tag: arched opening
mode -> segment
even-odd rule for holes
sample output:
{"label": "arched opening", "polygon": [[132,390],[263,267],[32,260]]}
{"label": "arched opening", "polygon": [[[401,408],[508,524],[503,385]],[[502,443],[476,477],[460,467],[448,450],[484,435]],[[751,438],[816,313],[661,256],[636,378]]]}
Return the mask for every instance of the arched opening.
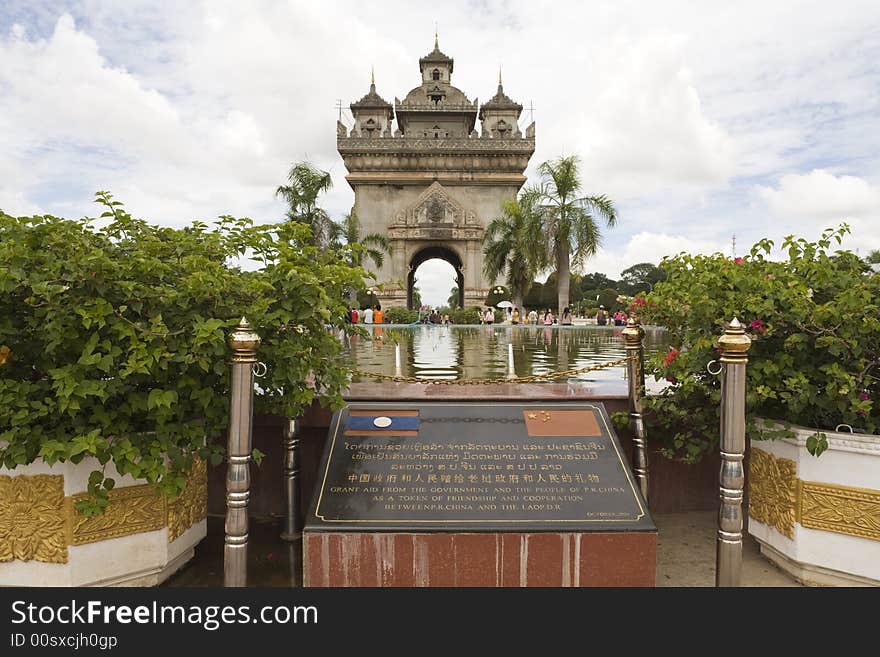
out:
{"label": "arched opening", "polygon": [[440,80],[440,73],[439,69],[434,68],[432,72],[432,79],[435,80]]}
{"label": "arched opening", "polygon": [[416,280],[416,271],[424,264],[431,260],[441,260],[451,265],[453,271],[447,279],[451,285],[446,285],[442,282],[443,276],[441,268],[439,280],[433,283],[440,292],[436,292],[434,297],[426,296],[427,290],[422,289],[421,293],[423,303],[428,303],[433,306],[445,306],[452,287],[456,286],[458,295],[457,306],[462,309],[464,305],[464,275],[462,271],[462,261],[456,252],[446,247],[438,246],[430,246],[422,249],[415,254],[410,261],[407,279],[407,308],[416,309],[413,300],[413,291]]}

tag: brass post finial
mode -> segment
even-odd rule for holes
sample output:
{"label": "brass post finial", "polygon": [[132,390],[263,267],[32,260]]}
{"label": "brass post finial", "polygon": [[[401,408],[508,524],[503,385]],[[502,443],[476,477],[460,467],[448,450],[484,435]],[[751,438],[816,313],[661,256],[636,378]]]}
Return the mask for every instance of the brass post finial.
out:
{"label": "brass post finial", "polygon": [[256,351],[261,342],[261,338],[251,327],[245,317],[242,317],[240,323],[231,333],[228,338],[229,344],[233,351],[233,362],[256,362]]}
{"label": "brass post finial", "polygon": [[748,352],[750,348],[752,340],[745,332],[745,328],[735,316],[725,330],[718,342],[719,346],[722,351],[721,362],[746,362]]}
{"label": "brass post finial", "polygon": [[621,332],[625,342],[626,348],[639,348],[642,340],[645,334],[644,330],[633,316],[629,316],[626,326]]}

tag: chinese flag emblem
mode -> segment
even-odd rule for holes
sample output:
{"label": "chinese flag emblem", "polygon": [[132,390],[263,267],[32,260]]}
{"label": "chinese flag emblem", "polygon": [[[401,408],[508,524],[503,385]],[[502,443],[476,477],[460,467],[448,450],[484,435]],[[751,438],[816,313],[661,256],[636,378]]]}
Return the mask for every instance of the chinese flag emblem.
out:
{"label": "chinese flag emblem", "polygon": [[528,436],[575,437],[584,437],[601,436],[602,432],[599,425],[596,411],[590,410],[527,409],[523,411]]}

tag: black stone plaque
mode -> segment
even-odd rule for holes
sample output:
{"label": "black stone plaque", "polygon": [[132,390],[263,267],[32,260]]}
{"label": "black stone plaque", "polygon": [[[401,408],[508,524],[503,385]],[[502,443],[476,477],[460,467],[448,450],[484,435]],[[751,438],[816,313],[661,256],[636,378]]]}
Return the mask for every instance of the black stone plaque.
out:
{"label": "black stone plaque", "polygon": [[354,403],[334,415],[307,518],[305,531],[483,532],[490,531],[656,531],[602,403],[492,403],[429,402],[425,403]]}

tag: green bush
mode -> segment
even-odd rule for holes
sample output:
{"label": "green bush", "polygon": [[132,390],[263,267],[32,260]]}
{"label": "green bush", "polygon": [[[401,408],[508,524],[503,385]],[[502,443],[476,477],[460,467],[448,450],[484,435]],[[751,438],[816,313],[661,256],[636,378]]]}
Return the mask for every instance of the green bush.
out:
{"label": "green bush", "polygon": [[450,319],[453,324],[480,324],[481,310],[478,306],[466,309],[457,309],[450,312]]}
{"label": "green bush", "polygon": [[384,322],[388,324],[410,324],[418,321],[418,310],[411,310],[401,307],[392,307],[384,311]]}
{"label": "green bush", "polygon": [[[327,256],[309,245],[310,230],[298,222],[255,227],[250,220],[222,217],[212,229],[200,221],[182,229],[159,227],[134,219],[103,191],[97,199],[106,209],[99,224],[90,220],[67,220],[49,216],[15,218],[0,212],[0,427],[0,463],[9,468],[42,459],[77,462],[92,455],[103,465],[112,460],[119,472],[148,480],[173,497],[181,491],[195,453],[219,463],[229,411],[230,353],[226,337],[244,314],[263,339],[257,358],[269,367],[259,384],[256,411],[296,417],[315,399],[338,408],[348,373],[340,358],[341,343],[325,325],[341,322],[346,309],[344,290],[362,285],[363,271],[346,265],[347,247]],[[101,512],[114,482],[97,470],[90,479],[91,500],[79,506],[84,513]],[[263,265],[259,271],[243,271],[226,263],[246,252]]]}
{"label": "green bush", "polygon": [[[849,251],[828,252],[850,229],[844,224],[838,230],[827,230],[815,244],[789,235],[781,245],[788,259],[778,262],[767,260],[773,244],[769,239],[758,242],[746,257],[732,259],[719,254],[708,256],[682,254],[664,260],[661,266],[669,275],[647,298],[637,297],[630,309],[644,321],[667,327],[673,348],[650,359],[645,371],[671,383],[661,395],[647,399],[649,435],[663,441],[665,455],[693,462],[717,445],[719,429],[720,379],[706,372],[707,362],[718,359],[717,343],[726,322],[736,317],[746,326],[752,340],[747,369],[747,411],[751,437],[761,437],[753,418],[759,417],[816,428],[818,434],[807,444],[811,452],[818,455],[828,446],[821,431],[846,423],[856,430],[874,434],[880,425],[880,410],[875,402],[880,390],[880,277]],[[764,432],[764,437],[778,437],[781,432]]]}

